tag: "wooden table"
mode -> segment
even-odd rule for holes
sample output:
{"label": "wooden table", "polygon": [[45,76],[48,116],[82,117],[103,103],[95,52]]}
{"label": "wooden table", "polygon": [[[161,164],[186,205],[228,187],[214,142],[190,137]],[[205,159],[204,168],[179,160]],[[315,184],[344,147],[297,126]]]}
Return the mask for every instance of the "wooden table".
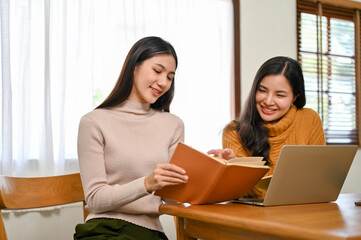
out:
{"label": "wooden table", "polygon": [[355,201],[361,200],[361,194],[341,194],[336,202],[327,203],[296,205],[265,207],[231,203],[226,203],[209,205],[169,204],[163,204],[159,207],[161,213],[172,215],[176,217],[177,235],[178,239],[194,239],[196,238],[210,240],[214,239],[221,240],[244,239],[323,239],[331,240],[334,239],[361,239],[361,206],[356,206]]}

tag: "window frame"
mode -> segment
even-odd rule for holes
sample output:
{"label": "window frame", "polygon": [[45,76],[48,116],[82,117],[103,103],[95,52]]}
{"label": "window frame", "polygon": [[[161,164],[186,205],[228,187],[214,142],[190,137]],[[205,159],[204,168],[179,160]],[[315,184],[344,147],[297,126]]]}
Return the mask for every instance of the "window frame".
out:
{"label": "window frame", "polygon": [[240,56],[241,52],[240,45],[240,1],[238,0],[232,0],[233,6],[233,15],[234,37],[234,80],[231,84],[231,119],[237,119],[240,117],[241,113],[241,63]]}
{"label": "window frame", "polygon": [[[357,144],[359,147],[361,143],[361,109],[360,111],[361,103],[361,66],[360,68],[361,60],[361,48],[360,50],[361,37],[360,24],[361,26],[360,17],[361,3],[351,1],[347,0],[322,0],[318,1],[310,0],[297,0],[297,57],[300,62],[301,56],[300,46],[301,42],[300,35],[301,13],[308,13],[313,14],[319,16],[325,16],[328,18],[334,18],[351,21],[354,23],[355,31],[355,54],[354,58],[355,62],[355,91],[356,95],[355,104],[356,138],[352,143],[345,143],[348,144]],[[328,142],[326,137],[326,144],[346,144],[341,142]],[[331,138],[334,135],[330,134]],[[322,53],[321,56],[325,56]],[[350,135],[350,140],[352,135]],[[317,49],[317,53],[319,52]]]}

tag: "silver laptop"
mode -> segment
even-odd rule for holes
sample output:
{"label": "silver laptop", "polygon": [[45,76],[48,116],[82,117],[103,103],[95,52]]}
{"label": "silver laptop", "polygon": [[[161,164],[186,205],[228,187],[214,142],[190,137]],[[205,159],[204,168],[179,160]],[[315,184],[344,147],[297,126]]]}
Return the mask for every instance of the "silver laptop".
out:
{"label": "silver laptop", "polygon": [[307,145],[285,145],[282,149],[264,199],[254,198],[239,198],[233,202],[265,206],[314,203],[329,202],[337,199],[349,170],[357,151],[358,147],[354,145],[329,145],[323,146]]}

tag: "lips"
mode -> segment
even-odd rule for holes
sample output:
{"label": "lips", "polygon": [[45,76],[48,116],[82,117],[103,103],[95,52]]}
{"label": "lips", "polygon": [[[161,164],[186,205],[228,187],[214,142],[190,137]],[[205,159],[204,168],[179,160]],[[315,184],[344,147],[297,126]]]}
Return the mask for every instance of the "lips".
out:
{"label": "lips", "polygon": [[276,111],[277,110],[266,108],[261,106],[261,110],[264,114],[271,115],[275,113]]}
{"label": "lips", "polygon": [[154,88],[152,87],[150,87],[152,92],[155,96],[159,96],[160,95],[162,91]]}

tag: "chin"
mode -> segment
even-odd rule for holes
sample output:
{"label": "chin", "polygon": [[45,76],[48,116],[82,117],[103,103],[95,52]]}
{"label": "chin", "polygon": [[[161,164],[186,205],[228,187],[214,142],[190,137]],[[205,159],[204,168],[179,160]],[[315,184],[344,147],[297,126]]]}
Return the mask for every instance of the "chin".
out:
{"label": "chin", "polygon": [[277,117],[261,115],[262,120],[266,122],[272,122],[277,120],[278,118]]}
{"label": "chin", "polygon": [[147,103],[152,104],[154,104],[158,99],[159,98],[155,99],[151,99],[147,100]]}

